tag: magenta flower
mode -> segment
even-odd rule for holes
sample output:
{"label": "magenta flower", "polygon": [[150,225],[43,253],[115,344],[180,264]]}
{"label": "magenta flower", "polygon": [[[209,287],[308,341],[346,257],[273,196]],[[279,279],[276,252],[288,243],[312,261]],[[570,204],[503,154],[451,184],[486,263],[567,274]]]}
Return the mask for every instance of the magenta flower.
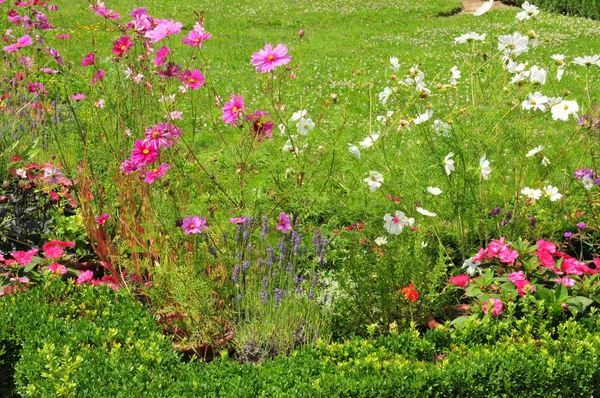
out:
{"label": "magenta flower", "polygon": [[82,100],[86,98],[85,94],[81,93],[76,93],[78,94],[73,94],[71,97],[73,100],[78,101]]}
{"label": "magenta flower", "polygon": [[260,50],[252,55],[251,62],[256,68],[256,71],[261,71],[262,74],[273,70],[278,66],[285,65],[291,61],[291,57],[287,53],[287,47],[280,43],[274,50],[270,44],[266,44],[264,50]]}
{"label": "magenta flower", "polygon": [[168,47],[164,46],[162,48],[157,51],[155,61],[154,59],[154,64],[157,66],[163,65],[171,51]]}
{"label": "magenta flower", "polygon": [[268,139],[272,138],[272,131],[274,126],[274,122],[268,119],[269,113],[261,110],[257,110],[253,115],[247,115],[246,119],[252,123],[253,137],[259,141],[265,138]]}
{"label": "magenta flower", "polygon": [[84,284],[92,281],[94,275],[92,271],[88,270],[84,271],[80,271],[78,278],[76,282],[78,284]]}
{"label": "magenta flower", "polygon": [[159,154],[157,150],[152,146],[147,144],[142,140],[136,140],[134,144],[134,149],[132,149],[131,160],[140,166],[143,165],[156,162],[158,160]]}
{"label": "magenta flower", "polygon": [[145,133],[145,137],[144,143],[153,147],[157,151],[163,146],[167,148],[173,146],[173,136],[170,130],[164,128],[165,123],[160,123],[160,124],[149,129],[146,129]]}
{"label": "magenta flower", "polygon": [[12,252],[11,255],[16,262],[21,265],[26,265],[30,264],[34,256],[38,253],[38,249],[32,249],[28,251],[20,251]]}
{"label": "magenta flower", "polygon": [[151,43],[155,43],[161,40],[166,37],[180,33],[182,26],[182,22],[175,22],[171,19],[172,20],[165,20],[159,21],[158,25],[151,31],[146,33],[145,37],[149,38]]}
{"label": "magenta flower", "polygon": [[571,287],[575,285],[576,283],[577,282],[573,279],[566,276],[562,278],[556,278],[555,280],[557,284],[562,284],[566,287]]}
{"label": "magenta flower", "polygon": [[222,110],[223,111],[222,120],[227,124],[236,125],[237,119],[242,112],[246,110],[244,106],[244,102],[243,96],[232,94],[231,101],[226,103]]}
{"label": "magenta flower", "polygon": [[53,240],[44,244],[42,248],[44,252],[45,257],[54,259],[59,258],[63,256],[65,247],[74,247],[76,243],[72,242],[66,242],[58,240]]}
{"label": "magenta flower", "polygon": [[4,52],[10,53],[14,52],[24,47],[29,46],[33,44],[33,42],[30,36],[29,35],[25,35],[17,40],[17,42],[3,48]]}
{"label": "magenta flower", "polygon": [[500,315],[502,313],[503,307],[502,301],[498,299],[492,298],[483,303],[483,312],[487,314],[490,309],[493,316],[496,317]]}
{"label": "magenta flower", "polygon": [[67,273],[67,268],[63,265],[56,262],[53,262],[48,268],[53,274],[57,274],[63,275]]}
{"label": "magenta flower", "polygon": [[119,39],[114,41],[112,51],[115,54],[120,58],[134,45],[130,37],[126,35],[124,35],[119,38]]}
{"label": "magenta flower", "polygon": [[151,170],[147,171],[144,177],[144,181],[148,183],[148,184],[152,184],[157,178],[161,178],[165,176],[165,172],[170,168],[170,164],[162,164],[159,166]]}
{"label": "magenta flower", "polygon": [[61,35],[56,35],[56,39],[62,40],[69,39],[71,38],[70,34],[59,34]]}
{"label": "magenta flower", "polygon": [[283,212],[281,212],[279,216],[279,220],[278,224],[277,229],[285,234],[286,233],[291,230],[291,227],[290,216]]}
{"label": "magenta flower", "polygon": [[140,164],[130,159],[127,159],[123,161],[123,162],[120,166],[121,170],[126,174],[129,174],[135,172],[139,170],[141,166]]}
{"label": "magenta flower", "polygon": [[95,53],[90,53],[86,55],[85,55],[81,62],[81,66],[85,67],[93,65],[95,62]]}
{"label": "magenta flower", "polygon": [[210,38],[212,35],[204,31],[205,32],[198,32],[197,30],[193,30],[189,32],[188,36],[183,38],[182,41],[183,44],[187,44],[193,47],[196,46],[200,48],[202,47],[202,42]]}
{"label": "magenta flower", "polygon": [[62,173],[60,169],[53,167],[49,166],[42,169],[44,170],[44,174],[43,178],[51,185],[58,184],[60,180],[63,176]]}
{"label": "magenta flower", "polygon": [[184,84],[185,86],[190,88],[194,90],[200,89],[205,82],[205,78],[203,74],[202,74],[200,70],[187,70],[180,75],[180,79]]}
{"label": "magenta flower", "polygon": [[189,216],[183,220],[182,228],[186,234],[194,234],[203,232],[204,230],[209,228],[206,225],[206,219],[195,215],[197,216]]}
{"label": "magenta flower", "polygon": [[52,75],[53,75],[59,72],[57,71],[59,70],[55,70],[50,68],[40,68],[40,72],[46,73]]}
{"label": "magenta flower", "polygon": [[228,219],[231,220],[229,221],[237,225],[240,225],[244,223],[246,219],[243,215],[242,217],[236,218],[232,218]]}
{"label": "magenta flower", "polygon": [[462,274],[464,275],[459,275],[449,278],[449,282],[453,284],[455,286],[466,287],[468,284],[470,280],[470,276],[468,275]]}
{"label": "magenta flower", "polygon": [[96,218],[96,221],[99,226],[104,226],[110,217],[109,213],[104,213]]}
{"label": "magenta flower", "polygon": [[30,82],[28,85],[28,91],[33,94],[45,95],[47,93],[43,84],[41,83]]}

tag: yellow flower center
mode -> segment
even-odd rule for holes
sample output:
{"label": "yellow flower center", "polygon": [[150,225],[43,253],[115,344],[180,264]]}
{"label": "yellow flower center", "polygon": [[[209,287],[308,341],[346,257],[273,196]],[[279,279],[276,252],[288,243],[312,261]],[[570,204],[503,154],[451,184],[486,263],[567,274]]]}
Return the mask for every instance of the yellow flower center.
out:
{"label": "yellow flower center", "polygon": [[564,105],[564,110],[567,110],[568,109],[568,105]]}
{"label": "yellow flower center", "polygon": [[239,110],[238,109],[235,105],[232,109],[232,112],[235,113]]}
{"label": "yellow flower center", "polygon": [[156,138],[160,136],[160,132],[158,131],[154,131],[153,133],[152,131],[152,136]]}
{"label": "yellow flower center", "polygon": [[126,48],[126,45],[121,45],[121,47],[120,47],[123,52]]}
{"label": "yellow flower center", "polygon": [[535,100],[531,100],[531,104],[534,105],[536,105],[536,101]]}
{"label": "yellow flower center", "polygon": [[147,149],[145,149],[141,152],[146,155],[147,154],[149,154],[149,150]]}
{"label": "yellow flower center", "polygon": [[269,60],[267,61],[273,61],[274,60],[274,56],[273,55],[269,55],[267,59]]}
{"label": "yellow flower center", "polygon": [[156,168],[151,171],[154,173],[158,173],[158,169]]}

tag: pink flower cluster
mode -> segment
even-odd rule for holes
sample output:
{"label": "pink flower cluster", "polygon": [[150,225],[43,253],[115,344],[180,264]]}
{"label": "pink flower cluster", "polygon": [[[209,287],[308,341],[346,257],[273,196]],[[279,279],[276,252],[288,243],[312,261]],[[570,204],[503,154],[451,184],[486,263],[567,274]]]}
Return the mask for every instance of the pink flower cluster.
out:
{"label": "pink flower cluster", "polygon": [[503,309],[503,305],[501,300],[499,299],[492,298],[483,303],[482,309],[483,307],[483,312],[487,314],[487,313],[491,311],[491,314],[495,317],[499,316],[502,313]]}
{"label": "pink flower cluster", "polygon": [[498,256],[499,261],[506,264],[513,264],[519,255],[518,250],[511,249],[509,245],[505,243],[505,238],[501,237],[500,239],[494,240],[489,243],[487,249],[481,248],[475,257],[472,258],[473,262],[481,262],[486,259],[490,260]]}
{"label": "pink flower cluster", "polygon": [[77,284],[91,284],[95,286],[102,285],[106,284],[109,287],[114,290],[119,290],[118,281],[114,276],[105,275],[100,279],[96,278],[95,280],[93,271],[87,270],[85,271],[80,271],[79,275],[76,281]]}
{"label": "pink flower cluster", "polygon": [[[558,276],[565,274],[568,275],[591,275],[599,273],[600,259],[594,259],[595,269],[590,268],[589,265],[574,258],[565,253],[558,251],[556,246],[551,242],[543,240],[540,240],[536,243],[539,249],[534,253],[542,266],[547,268]],[[563,283],[568,287],[573,285],[572,281],[558,278],[557,283]]]}
{"label": "pink flower cluster", "polygon": [[535,292],[535,286],[528,281],[523,271],[519,271],[513,272],[508,277],[510,281],[514,283],[517,288],[519,296],[523,296],[527,293],[531,293]]}
{"label": "pink flower cluster", "polygon": [[105,6],[104,2],[97,0],[97,3],[95,4],[90,5],[89,8],[93,10],[97,15],[105,18],[108,19],[118,20],[120,17],[120,15],[114,11],[107,8]]}

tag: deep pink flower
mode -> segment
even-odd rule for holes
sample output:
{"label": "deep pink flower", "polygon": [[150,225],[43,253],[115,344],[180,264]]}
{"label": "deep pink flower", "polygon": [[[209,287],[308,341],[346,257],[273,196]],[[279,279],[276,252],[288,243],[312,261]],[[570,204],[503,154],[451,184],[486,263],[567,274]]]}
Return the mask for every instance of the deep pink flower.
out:
{"label": "deep pink flower", "polygon": [[54,274],[58,274],[63,275],[67,273],[67,269],[66,266],[63,265],[56,262],[54,262],[47,268]]}
{"label": "deep pink flower", "polygon": [[482,262],[485,257],[486,253],[487,253],[485,249],[481,248],[478,252],[477,255],[472,258],[472,261],[475,262]]}
{"label": "deep pink flower", "polygon": [[41,72],[53,75],[59,72],[56,70],[49,68],[40,68],[40,72]]}
{"label": "deep pink flower", "polygon": [[70,34],[59,34],[61,35],[56,35],[56,39],[62,40],[69,39],[71,38]]}
{"label": "deep pink flower", "polygon": [[505,238],[501,237],[500,239],[491,241],[488,245],[486,252],[488,258],[491,259],[493,258],[501,252],[506,250],[510,247],[508,245],[504,243]]}
{"label": "deep pink flower", "polygon": [[193,30],[189,32],[188,36],[183,38],[182,41],[183,44],[187,44],[193,47],[196,46],[200,48],[202,47],[202,42],[210,38],[212,35],[204,31],[205,32],[198,32],[197,30]]}
{"label": "deep pink flower", "polygon": [[10,53],[14,52],[24,47],[29,46],[33,44],[33,42],[30,36],[29,35],[25,35],[17,40],[17,42],[3,48],[4,51]]}
{"label": "deep pink flower", "polygon": [[183,220],[182,228],[186,234],[194,234],[203,232],[204,230],[209,228],[206,225],[206,219],[195,215],[197,216],[189,216]]}
{"label": "deep pink flower", "polygon": [[144,144],[151,145],[154,149],[158,151],[163,146],[167,148],[173,146],[173,137],[169,130],[163,129],[158,125],[146,130],[145,133],[145,137]]}
{"label": "deep pink flower", "polygon": [[54,240],[48,242],[44,244],[42,248],[44,252],[45,257],[55,259],[59,258],[63,256],[65,247],[74,247],[76,243],[72,242],[65,242],[58,240]]}
{"label": "deep pink flower", "polygon": [[518,292],[519,295],[523,297],[526,292],[526,291],[531,293],[535,292],[535,286],[533,285],[528,281],[524,279],[520,279],[513,281],[513,282],[517,288]]}
{"label": "deep pink flower", "polygon": [[152,146],[147,144],[142,140],[136,140],[134,144],[135,148],[132,149],[131,160],[139,165],[143,165],[153,163],[158,160],[159,154],[157,150]]}
{"label": "deep pink flower", "polygon": [[99,226],[104,226],[109,218],[110,218],[110,214],[108,213],[104,213],[96,218],[96,221]]}
{"label": "deep pink flower", "polygon": [[85,94],[81,93],[76,93],[78,94],[73,94],[71,97],[73,100],[78,101],[82,100],[86,98]]}
{"label": "deep pink flower", "polygon": [[290,216],[283,212],[281,212],[279,216],[279,220],[277,228],[280,231],[285,234],[286,233],[292,229],[291,225]]}
{"label": "deep pink flower", "polygon": [[490,308],[489,308],[491,305],[491,311],[492,315],[496,317],[500,315],[502,313],[503,307],[502,301],[498,299],[492,298],[483,303],[483,312],[487,314]]}
{"label": "deep pink flower", "polygon": [[455,286],[466,287],[470,281],[471,280],[469,275],[463,274],[464,275],[459,275],[449,278],[449,282],[453,284]]}
{"label": "deep pink flower", "polygon": [[28,85],[28,91],[33,94],[45,95],[47,93],[43,84],[41,83],[30,82]]}
{"label": "deep pink flower", "polygon": [[551,254],[555,253],[557,249],[555,244],[549,241],[543,240],[538,240],[536,244],[537,245],[539,250],[544,250]]}
{"label": "deep pink flower", "polygon": [[104,79],[106,72],[103,70],[100,69],[96,71],[92,77],[91,82],[91,84],[95,84],[102,81]]}
{"label": "deep pink flower", "polygon": [[126,174],[129,174],[134,172],[139,171],[139,170],[141,166],[140,164],[130,159],[126,159],[120,166],[121,170]]}
{"label": "deep pink flower", "polygon": [[21,265],[26,265],[30,264],[34,256],[38,253],[38,249],[32,249],[28,251],[16,251],[11,253],[11,255],[16,262]]}
{"label": "deep pink flower", "polygon": [[78,278],[76,282],[78,284],[84,284],[92,281],[94,274],[92,271],[88,270],[84,271],[80,271]]}
{"label": "deep pink flower", "polygon": [[182,22],[175,22],[171,19],[172,20],[164,20],[160,21],[156,27],[151,31],[146,33],[145,37],[149,38],[151,43],[155,43],[161,40],[166,37],[180,33],[182,26]]}
{"label": "deep pink flower", "polygon": [[126,35],[124,35],[119,38],[119,39],[114,41],[112,52],[117,55],[120,58],[134,45],[130,37]]}
{"label": "deep pink flower", "polygon": [[204,85],[205,81],[205,77],[200,70],[187,70],[181,74],[179,78],[183,82],[185,86],[190,88],[194,90],[200,89],[202,85]]}
{"label": "deep pink flower", "polygon": [[237,96],[234,94],[232,94],[231,101],[226,103],[222,110],[223,114],[222,119],[225,123],[230,124],[235,126],[237,122],[237,119],[242,112],[246,110],[244,106],[244,99],[242,95]]}
{"label": "deep pink flower", "polygon": [[575,285],[576,283],[577,282],[573,279],[566,276],[562,278],[556,278],[555,280],[557,284],[563,284],[566,288],[571,287]]}
{"label": "deep pink flower", "polygon": [[291,57],[287,53],[287,47],[280,43],[274,50],[270,44],[266,44],[264,50],[262,49],[252,55],[251,62],[256,68],[256,71],[261,71],[262,74],[273,70],[278,66],[285,65],[291,61]]}
{"label": "deep pink flower", "polygon": [[161,178],[165,176],[165,172],[170,168],[170,164],[162,164],[156,168],[147,171],[144,177],[144,181],[148,183],[148,184],[152,184],[157,178]]}
{"label": "deep pink flower", "polygon": [[517,250],[505,248],[505,249],[498,253],[499,260],[504,263],[509,264],[513,264],[516,259],[518,258],[519,254]]}
{"label": "deep pink flower", "polygon": [[168,47],[164,46],[156,52],[156,57],[153,63],[157,66],[163,65],[171,51]]}
{"label": "deep pink flower", "polygon": [[253,136],[256,140],[260,141],[265,138],[268,139],[272,138],[272,131],[274,126],[274,122],[268,119],[269,113],[261,110],[257,110],[253,115],[247,115],[246,119],[252,123]]}
{"label": "deep pink flower", "polygon": [[509,275],[508,279],[512,282],[514,283],[516,281],[522,281],[526,280],[526,277],[523,271],[519,271],[517,272],[513,272],[510,274]]}
{"label": "deep pink flower", "polygon": [[90,53],[86,55],[85,55],[81,62],[81,66],[85,67],[93,65],[95,62],[95,53]]}

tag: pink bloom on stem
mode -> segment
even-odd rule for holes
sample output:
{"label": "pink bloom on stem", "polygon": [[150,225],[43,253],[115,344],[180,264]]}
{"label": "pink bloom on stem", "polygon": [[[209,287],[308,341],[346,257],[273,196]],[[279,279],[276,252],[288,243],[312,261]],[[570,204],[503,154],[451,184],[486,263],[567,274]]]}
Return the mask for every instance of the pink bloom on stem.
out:
{"label": "pink bloom on stem", "polygon": [[287,47],[280,43],[274,50],[271,44],[266,44],[264,49],[262,49],[252,55],[251,62],[256,68],[256,71],[261,71],[262,74],[273,70],[278,66],[285,65],[291,61],[291,57],[287,53]]}
{"label": "pink bloom on stem", "polygon": [[71,97],[73,100],[78,101],[82,100],[86,98],[85,94],[81,93],[76,93],[78,94],[73,94]]}
{"label": "pink bloom on stem", "polygon": [[104,226],[109,218],[110,218],[110,214],[108,213],[104,213],[96,218],[96,221],[99,226]]}
{"label": "pink bloom on stem", "polygon": [[51,68],[47,68],[47,67],[45,68],[40,68],[40,72],[41,72],[53,75],[59,72],[57,71],[59,70],[55,70]]}
{"label": "pink bloom on stem", "polygon": [[555,280],[557,284],[562,284],[566,287],[571,287],[575,285],[576,283],[577,282],[573,279],[566,276],[562,278],[556,278]]}
{"label": "pink bloom on stem", "polygon": [[171,19],[172,20],[164,20],[159,23],[152,31],[146,33],[145,37],[149,38],[151,43],[155,43],[161,40],[166,37],[180,33],[182,26],[182,22],[175,22]]}
{"label": "pink bloom on stem", "polygon": [[449,278],[449,282],[458,287],[466,287],[470,281],[471,280],[469,275],[463,274],[464,275],[460,275],[454,276]]}
{"label": "pink bloom on stem", "polygon": [[4,51],[10,53],[14,52],[24,47],[29,46],[33,44],[33,42],[30,36],[29,35],[25,35],[17,40],[17,42],[3,48]]}
{"label": "pink bloom on stem", "polygon": [[131,160],[139,165],[143,165],[156,162],[158,160],[159,154],[157,150],[152,146],[146,143],[142,140],[136,140],[134,144],[135,147],[132,151],[131,156]]}
{"label": "pink bloom on stem", "polygon": [[503,307],[502,301],[498,299],[492,298],[483,303],[483,311],[487,314],[490,309],[493,316],[497,317],[498,316],[502,313]]}
{"label": "pink bloom on stem", "polygon": [[239,225],[244,223],[246,219],[243,215],[242,217],[236,218],[232,218],[228,219],[233,223]]}
{"label": "pink bloom on stem", "polygon": [[485,257],[486,253],[486,250],[482,248],[478,251],[478,252],[476,256],[472,258],[473,262],[482,262]]}
{"label": "pink bloom on stem", "polygon": [[67,273],[67,268],[63,265],[56,262],[53,262],[48,268],[52,273],[58,275],[58,274],[63,275]]}
{"label": "pink bloom on stem", "polygon": [[141,166],[140,164],[130,159],[126,159],[121,165],[120,167],[121,169],[125,174],[129,174],[135,172],[139,170]]}
{"label": "pink bloom on stem", "polygon": [[30,82],[28,85],[28,91],[33,94],[45,95],[46,91],[44,85],[41,83]]}
{"label": "pink bloom on stem", "polygon": [[518,258],[519,254],[517,250],[507,248],[500,252],[499,252],[498,256],[500,261],[507,264],[513,264],[516,259]]}
{"label": "pink bloom on stem", "polygon": [[128,35],[124,35],[119,38],[120,39],[115,40],[113,45],[112,52],[117,55],[120,58],[134,45],[131,39]]}
{"label": "pink bloom on stem", "polygon": [[205,82],[205,78],[203,74],[202,74],[200,70],[187,70],[181,74],[179,78],[183,82],[185,86],[194,90],[200,89]]}
{"label": "pink bloom on stem", "polygon": [[[168,123],[160,123],[152,128],[146,129],[145,133],[145,137],[144,143],[148,144],[158,151],[162,146],[167,148],[172,146],[174,137],[180,136],[180,133],[176,127],[167,122]],[[176,129],[173,130],[173,126]]]}
{"label": "pink bloom on stem", "polygon": [[170,164],[162,164],[156,168],[147,171],[144,177],[144,181],[148,183],[148,184],[152,184],[157,178],[161,178],[165,176],[165,172],[170,168]]}
{"label": "pink bloom on stem", "polygon": [[168,47],[164,46],[163,45],[156,53],[156,58],[155,56],[154,64],[157,66],[163,65],[166,61],[167,58],[171,51]]}
{"label": "pink bloom on stem", "polygon": [[70,39],[71,38],[70,34],[59,34],[61,35],[56,35],[56,39],[62,40],[66,39]]}
{"label": "pink bloom on stem", "polygon": [[491,241],[488,245],[488,247],[486,250],[487,258],[492,259],[496,256],[501,252],[506,250],[510,247],[508,245],[504,243],[505,238],[501,237],[500,239]]}
{"label": "pink bloom on stem", "polygon": [[280,231],[285,234],[286,233],[292,229],[291,225],[290,216],[283,212],[281,212],[279,216],[279,220],[277,228]]}
{"label": "pink bloom on stem", "polygon": [[181,42],[184,44],[187,44],[193,47],[196,46],[200,48],[202,47],[202,42],[210,38],[212,35],[204,31],[200,32],[196,30],[193,30],[189,32],[188,36],[183,38]]}
{"label": "pink bloom on stem", "polygon": [[549,241],[542,240],[538,240],[536,244],[537,245],[539,250],[544,250],[551,254],[555,253],[557,249],[555,244]]}
{"label": "pink bloom on stem", "polygon": [[42,248],[46,257],[49,258],[55,259],[59,258],[63,256],[65,247],[74,247],[76,243],[72,242],[65,242],[58,240],[54,240],[48,242],[44,244]]}
{"label": "pink bloom on stem", "polygon": [[194,234],[203,232],[204,230],[209,228],[206,225],[206,219],[195,215],[197,216],[189,216],[183,220],[182,228],[186,234]]}
{"label": "pink bloom on stem", "polygon": [[512,282],[521,281],[525,281],[526,279],[526,277],[523,271],[519,271],[517,272],[513,272],[509,275],[508,279]]}
{"label": "pink bloom on stem", "polygon": [[272,138],[272,131],[274,126],[274,122],[268,119],[269,113],[261,110],[257,110],[253,115],[247,115],[246,119],[252,123],[253,137],[259,141],[265,138],[268,139]]}
{"label": "pink bloom on stem", "polygon": [[535,292],[535,286],[533,285],[528,281],[523,279],[524,280],[517,280],[513,281],[513,282],[517,288],[519,296],[524,296],[525,292],[527,291],[532,293]]}
{"label": "pink bloom on stem", "polygon": [[90,53],[86,55],[85,55],[81,62],[81,66],[85,67],[93,65],[95,62],[95,53]]}
{"label": "pink bloom on stem", "polygon": [[92,281],[94,274],[92,271],[88,270],[84,271],[80,271],[79,275],[76,282],[78,284],[84,284]]}
{"label": "pink bloom on stem", "polygon": [[62,173],[60,169],[50,166],[43,168],[44,174],[43,178],[51,185],[58,184],[60,180],[62,177]]}
{"label": "pink bloom on stem", "polygon": [[34,256],[38,253],[38,249],[30,249],[32,250],[24,251],[20,251],[12,252],[11,255],[16,262],[21,265],[29,265],[31,262]]}
{"label": "pink bloom on stem", "polygon": [[92,77],[91,82],[91,84],[95,84],[102,81],[104,78],[106,74],[107,73],[103,70],[100,69],[96,71]]}
{"label": "pink bloom on stem", "polygon": [[222,110],[223,114],[222,119],[225,123],[230,124],[235,126],[237,122],[237,119],[242,112],[246,110],[244,106],[244,102],[243,96],[232,94],[231,101],[226,103]]}

